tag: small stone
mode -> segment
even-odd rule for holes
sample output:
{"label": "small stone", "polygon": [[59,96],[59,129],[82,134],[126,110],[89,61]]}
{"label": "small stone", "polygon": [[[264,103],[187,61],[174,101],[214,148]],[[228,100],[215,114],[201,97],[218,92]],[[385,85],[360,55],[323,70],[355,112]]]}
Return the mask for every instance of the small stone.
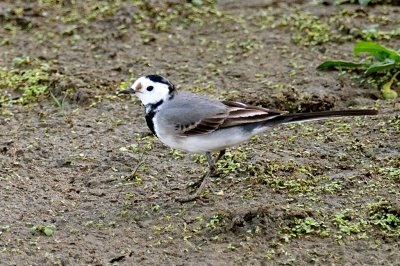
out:
{"label": "small stone", "polygon": [[216,192],[216,195],[220,196],[224,196],[224,194],[223,190]]}

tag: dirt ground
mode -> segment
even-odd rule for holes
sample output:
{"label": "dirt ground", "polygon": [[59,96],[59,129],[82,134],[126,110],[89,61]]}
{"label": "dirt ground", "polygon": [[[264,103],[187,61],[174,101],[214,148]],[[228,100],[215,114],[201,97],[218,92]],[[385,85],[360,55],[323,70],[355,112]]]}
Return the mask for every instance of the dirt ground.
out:
{"label": "dirt ground", "polygon": [[[82,1],[66,0],[18,1],[2,0],[0,4],[0,104],[0,265],[364,265],[400,265],[400,100],[382,101],[377,83],[357,72],[321,72],[315,68],[326,59],[354,59],[352,49],[357,40],[373,40],[396,50],[400,47],[400,8],[395,1],[364,7],[357,4],[334,5],[331,1],[222,0],[215,3],[211,1]],[[208,185],[202,199],[183,204],[174,200],[192,193],[186,186],[200,177],[207,169],[204,157],[171,150],[149,134],[143,115],[143,107],[135,97],[117,96],[115,92],[125,87],[139,75],[155,73],[165,75],[182,90],[188,90],[222,99],[236,100],[270,108],[301,112],[353,108],[378,108],[379,116],[338,119],[277,127],[243,145],[231,149],[218,164],[220,173]],[[393,88],[400,93],[398,81]]]}

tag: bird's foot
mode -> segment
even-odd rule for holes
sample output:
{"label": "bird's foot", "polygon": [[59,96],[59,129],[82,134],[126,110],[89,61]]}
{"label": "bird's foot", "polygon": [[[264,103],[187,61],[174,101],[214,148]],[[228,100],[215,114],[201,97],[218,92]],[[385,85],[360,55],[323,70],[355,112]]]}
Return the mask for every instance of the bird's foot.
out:
{"label": "bird's foot", "polygon": [[195,193],[182,197],[176,197],[175,200],[176,201],[180,203],[185,203],[200,200],[202,202],[207,202],[208,200],[202,192],[202,191],[198,189]]}
{"label": "bird's foot", "polygon": [[215,169],[210,169],[209,171],[202,176],[202,178],[195,182],[188,185],[189,188],[194,188],[195,190],[194,194],[188,196],[183,198],[176,198],[177,201],[181,203],[190,202],[198,199],[201,198],[201,195],[208,180],[210,176],[215,174]]}
{"label": "bird's foot", "polygon": [[187,188],[190,188],[199,190],[199,189],[202,185],[204,186],[207,181],[208,178],[211,177],[217,177],[219,173],[217,169],[212,169],[207,172],[198,180],[194,182],[190,182],[187,186]]}
{"label": "bird's foot", "polygon": [[[184,198],[177,198],[176,200],[181,203],[190,202],[198,199],[201,198],[202,193],[205,186],[209,177],[218,175],[216,164],[212,157],[210,152],[206,152],[206,156],[209,166],[209,171],[208,171],[197,181],[192,183],[187,186],[188,188],[192,188],[196,189],[194,194]],[[217,162],[221,157],[223,157],[225,153],[225,150],[221,150],[217,158]]]}
{"label": "bird's foot", "polygon": [[196,193],[195,194],[184,197],[176,197],[175,200],[176,201],[180,203],[185,203],[195,201],[201,197]]}

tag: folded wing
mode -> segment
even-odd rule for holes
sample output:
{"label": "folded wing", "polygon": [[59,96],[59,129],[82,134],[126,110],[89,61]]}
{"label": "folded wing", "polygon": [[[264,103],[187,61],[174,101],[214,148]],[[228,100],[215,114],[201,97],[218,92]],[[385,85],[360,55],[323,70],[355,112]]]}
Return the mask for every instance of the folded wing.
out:
{"label": "folded wing", "polygon": [[179,125],[175,128],[181,136],[189,136],[203,134],[215,131],[221,129],[236,126],[249,124],[266,121],[277,117],[286,114],[287,112],[269,110],[261,107],[253,106],[237,102],[229,101],[221,101],[226,106],[225,111],[205,117],[199,120],[188,125]]}

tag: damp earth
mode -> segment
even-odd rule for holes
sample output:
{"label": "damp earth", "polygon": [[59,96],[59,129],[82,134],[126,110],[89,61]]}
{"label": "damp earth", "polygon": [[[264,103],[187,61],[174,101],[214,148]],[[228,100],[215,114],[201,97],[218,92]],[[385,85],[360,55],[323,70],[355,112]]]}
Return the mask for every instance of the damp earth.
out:
{"label": "damp earth", "polygon": [[[0,1],[0,264],[5,265],[368,265],[397,265],[400,261],[400,103],[398,99],[384,101],[379,90],[384,76],[367,77],[358,71],[320,71],[315,68],[326,59],[354,60],[353,46],[359,40],[375,41],[395,50],[400,48],[400,8],[397,1],[374,1],[365,7],[352,0],[340,5],[330,1],[221,0],[165,1],[80,1],[68,0],[16,1]],[[193,193],[187,185],[198,180],[207,169],[205,156],[171,150],[151,135],[146,125],[141,104],[134,96],[118,96],[116,92],[127,87],[138,75],[159,74],[168,78],[177,88],[221,99],[238,101],[274,109],[302,112],[356,108],[374,108],[380,111],[378,116],[337,119],[276,127],[244,144],[230,149],[218,163],[219,172],[207,185],[201,199],[182,204],[175,199]],[[400,82],[394,81],[392,88],[400,93]]]}

